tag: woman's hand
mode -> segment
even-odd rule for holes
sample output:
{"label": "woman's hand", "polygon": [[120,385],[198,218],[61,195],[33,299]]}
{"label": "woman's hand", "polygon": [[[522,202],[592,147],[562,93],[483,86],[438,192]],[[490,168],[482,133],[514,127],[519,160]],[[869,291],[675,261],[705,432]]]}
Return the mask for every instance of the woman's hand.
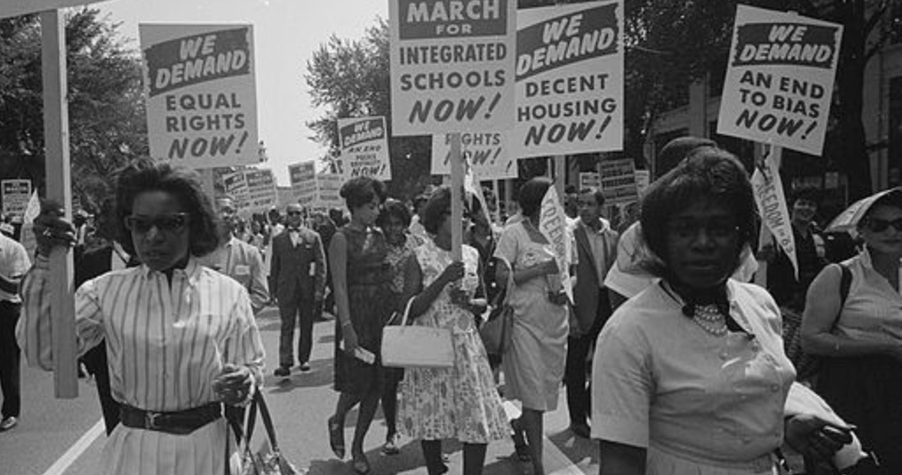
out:
{"label": "woman's hand", "polygon": [[542,262],[536,266],[541,274],[542,275],[551,275],[558,274],[560,271],[558,267],[557,260],[553,258]]}
{"label": "woman's hand", "polygon": [[459,261],[455,261],[446,267],[439,276],[438,279],[444,285],[446,285],[461,279],[464,275],[465,267],[463,262]]}
{"label": "woman's hand", "polygon": [[356,349],[359,345],[358,339],[355,331],[352,324],[349,323],[342,325],[342,335],[344,351],[349,354],[353,356]]}
{"label": "woman's hand", "polygon": [[71,223],[64,218],[65,212],[64,208],[51,200],[44,200],[41,205],[41,212],[35,220],[33,230],[36,239],[38,254],[45,256],[49,256],[54,247],[62,247],[69,248],[76,242],[75,229]]}
{"label": "woman's hand", "polygon": [[214,393],[218,395],[220,401],[230,405],[240,405],[249,401],[252,395],[252,387],[254,379],[250,369],[246,367],[232,364],[225,364],[220,375],[213,382],[213,387]]}
{"label": "woman's hand", "polygon": [[798,452],[819,461],[830,461],[839,449],[852,441],[851,431],[852,427],[834,424],[812,415],[796,415],[785,421],[785,441]]}

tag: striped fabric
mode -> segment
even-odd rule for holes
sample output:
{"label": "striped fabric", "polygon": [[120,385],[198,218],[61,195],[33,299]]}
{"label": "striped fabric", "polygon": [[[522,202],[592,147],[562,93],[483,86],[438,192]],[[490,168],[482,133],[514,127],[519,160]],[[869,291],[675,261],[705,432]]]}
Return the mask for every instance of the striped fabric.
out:
{"label": "striped fabric", "polygon": [[[142,409],[158,411],[174,411],[196,407],[216,400],[211,383],[225,363],[244,365],[251,369],[258,382],[262,382],[264,351],[246,290],[234,280],[200,265],[192,257],[185,269],[174,271],[171,286],[165,275],[143,266],[111,272],[84,283],[78,290],[75,297],[78,352],[82,354],[106,337],[113,397],[118,401]],[[51,369],[52,363],[48,261],[39,257],[36,264],[24,279],[22,293],[25,303],[16,335],[30,365]]]}

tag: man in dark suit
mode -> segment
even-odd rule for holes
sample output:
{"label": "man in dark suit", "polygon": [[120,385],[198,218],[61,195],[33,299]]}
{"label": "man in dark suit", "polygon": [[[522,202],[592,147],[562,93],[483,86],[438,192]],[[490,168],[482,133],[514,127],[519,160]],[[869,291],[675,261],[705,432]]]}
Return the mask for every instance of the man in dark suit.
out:
{"label": "man in dark suit", "polygon": [[[111,271],[133,266],[139,264],[115,240],[113,234],[115,217],[113,200],[109,199],[104,202],[98,216],[97,228],[96,232],[100,245],[94,248],[86,249],[76,257],[75,266],[75,280],[76,288],[86,281]],[[119,411],[120,405],[111,395],[109,375],[105,342],[101,343],[85,353],[81,360],[87,370],[94,378],[107,434],[108,436],[120,421]]]}
{"label": "man in dark suit", "polygon": [[604,204],[604,196],[598,189],[582,189],[578,195],[578,207],[579,217],[572,227],[578,254],[574,292],[574,303],[568,340],[568,350],[564,382],[567,387],[567,399],[570,418],[570,430],[580,437],[588,438],[590,433],[588,424],[590,395],[586,379],[586,361],[592,345],[604,324],[612,312],[607,292],[604,286],[604,278],[611,265],[615,262],[618,233],[610,228],[609,222],[601,217],[601,210]]}
{"label": "man in dark suit", "polygon": [[275,286],[275,292],[282,322],[281,328],[279,352],[279,366],[274,373],[277,377],[286,377],[290,375],[290,369],[293,363],[292,346],[296,321],[300,320],[298,348],[298,357],[301,372],[310,371],[309,359],[312,348],[312,335],[315,309],[323,297],[326,273],[324,249],[319,235],[313,231],[301,225],[303,209],[299,204],[290,204],[286,210],[286,230],[272,239],[271,279]]}

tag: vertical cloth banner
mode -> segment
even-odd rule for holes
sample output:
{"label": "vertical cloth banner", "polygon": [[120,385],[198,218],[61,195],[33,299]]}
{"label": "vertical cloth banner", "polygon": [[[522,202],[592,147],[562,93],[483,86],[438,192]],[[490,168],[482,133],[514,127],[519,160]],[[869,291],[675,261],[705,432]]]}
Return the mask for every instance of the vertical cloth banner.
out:
{"label": "vertical cloth banner", "polygon": [[572,261],[572,244],[565,212],[554,186],[550,186],[541,203],[539,229],[551,245],[560,273],[562,286],[571,302],[573,302],[573,291],[570,281],[569,268]]}
{"label": "vertical cloth banner", "polygon": [[778,166],[780,147],[771,146],[769,152],[756,164],[756,168],[751,179],[756,203],[764,224],[790,259],[798,278],[798,263],[793,232]]}
{"label": "vertical cloth banner", "polygon": [[392,134],[401,136],[454,133],[473,131],[501,131],[511,128],[514,115],[514,63],[516,20],[516,0],[389,0],[391,30],[390,57],[392,116]]}
{"label": "vertical cloth banner", "polygon": [[349,179],[361,176],[367,176],[381,180],[391,180],[391,170],[385,117],[374,117],[352,118],[338,119],[338,125],[341,154],[340,158],[334,162],[337,169],[338,174]]}
{"label": "vertical cloth banner", "polygon": [[635,165],[633,159],[620,159],[616,160],[606,160],[599,162],[600,188],[605,198],[605,205],[626,204],[637,202],[639,198],[635,172]]}
{"label": "vertical cloth banner", "polygon": [[516,76],[516,125],[511,143],[513,155],[520,158],[606,151],[618,151],[623,149],[624,50],[623,46],[624,10],[622,0],[589,2],[519,10],[518,15]]}
{"label": "vertical cloth banner", "polygon": [[291,185],[294,191],[295,201],[303,206],[308,207],[312,205],[316,198],[316,177],[315,164],[312,160],[289,166],[289,176]]}
{"label": "vertical cloth banner", "polygon": [[9,179],[0,181],[0,201],[2,201],[2,213],[4,216],[11,215],[22,217],[24,214],[32,194],[32,185],[31,180],[25,179]]}
{"label": "vertical cloth banner", "polygon": [[717,131],[721,134],[772,144],[815,155],[821,155],[828,122],[836,69],[840,50],[843,26],[797,15],[738,5],[732,43],[721,102]]}
{"label": "vertical cloth banner", "polygon": [[251,25],[186,25],[142,24],[139,28],[144,59],[144,82],[150,151],[151,157],[194,168],[206,168],[259,163],[253,34]]}
{"label": "vertical cloth banner", "polygon": [[[474,132],[461,134],[461,150],[465,160],[472,166],[473,172],[482,181],[518,178],[518,170],[516,159],[510,152],[506,139],[509,134],[501,132]],[[433,134],[432,139],[432,156],[431,175],[447,175],[451,174],[450,159],[450,134]]]}

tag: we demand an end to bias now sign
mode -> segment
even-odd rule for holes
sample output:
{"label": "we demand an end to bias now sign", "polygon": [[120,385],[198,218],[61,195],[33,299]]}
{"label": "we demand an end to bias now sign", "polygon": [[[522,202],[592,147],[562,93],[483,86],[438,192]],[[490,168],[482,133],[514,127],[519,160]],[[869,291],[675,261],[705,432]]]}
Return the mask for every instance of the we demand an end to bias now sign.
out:
{"label": "we demand an end to bias now sign", "polygon": [[153,158],[170,161],[194,168],[207,168],[258,163],[258,146],[253,34],[251,25],[139,25],[141,43],[146,65],[144,81],[150,151]]}

